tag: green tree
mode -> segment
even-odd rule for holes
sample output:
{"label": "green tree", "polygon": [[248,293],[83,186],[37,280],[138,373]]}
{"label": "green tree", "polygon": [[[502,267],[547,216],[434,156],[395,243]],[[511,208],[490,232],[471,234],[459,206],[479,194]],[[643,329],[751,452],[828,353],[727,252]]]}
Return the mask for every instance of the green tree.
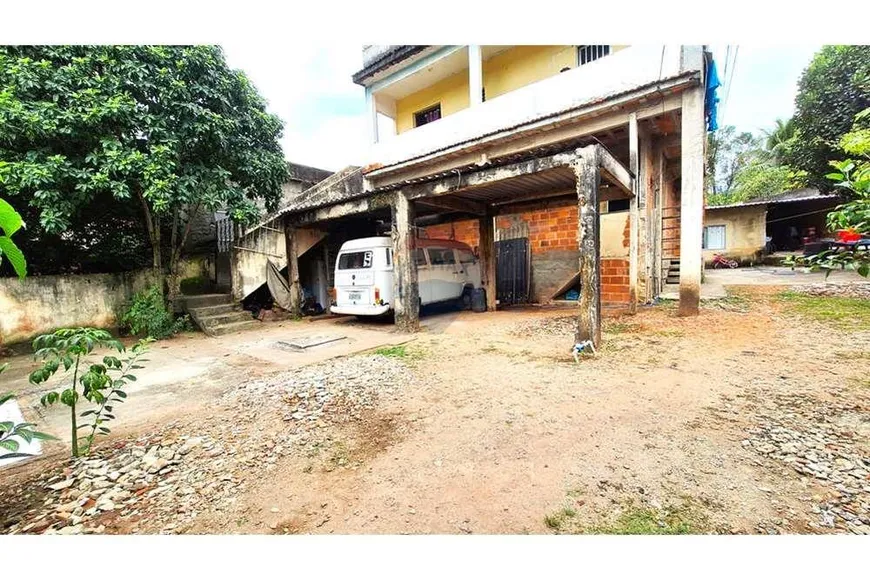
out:
{"label": "green tree", "polygon": [[775,123],[775,127],[771,130],[763,132],[765,139],[765,148],[767,153],[776,164],[781,165],[785,165],[788,151],[788,148],[792,145],[795,133],[794,123],[791,118],[785,121],[781,119],[777,119]]}
{"label": "green tree", "polygon": [[750,160],[758,156],[760,149],[759,140],[748,132],[737,132],[735,126],[727,125],[709,134],[707,152],[707,190],[709,194],[716,195],[726,194],[733,189],[735,179],[740,168]]}
{"label": "green tree", "polygon": [[96,200],[105,195],[138,207],[151,248],[153,268],[163,271],[168,262],[171,289],[177,288],[177,266],[194,218],[201,212],[225,209],[239,222],[248,222],[260,215],[256,202],[261,199],[269,210],[276,208],[287,171],[279,141],[283,130],[281,120],[265,111],[266,103],[243,73],[229,68],[219,47],[209,46],[0,46],[0,192],[21,199],[38,211],[40,226],[50,233],[63,232],[78,215],[92,211]]}
{"label": "green tree", "polygon": [[796,112],[793,118],[795,138],[788,150],[787,161],[796,168],[807,172],[810,184],[825,190],[832,189],[833,183],[824,177],[830,171],[829,160],[843,158],[844,152],[841,146],[841,139],[851,128],[855,115],[870,105],[870,46],[866,45],[826,46],[818,52],[800,78],[795,103]]}

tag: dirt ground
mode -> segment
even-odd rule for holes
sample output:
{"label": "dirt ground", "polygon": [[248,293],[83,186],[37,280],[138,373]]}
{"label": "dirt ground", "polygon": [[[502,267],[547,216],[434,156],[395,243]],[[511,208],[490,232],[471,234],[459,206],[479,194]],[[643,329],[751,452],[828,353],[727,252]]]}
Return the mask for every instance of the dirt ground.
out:
{"label": "dirt ground", "polygon": [[[147,503],[128,516],[122,511],[101,514],[106,533],[561,533],[604,530],[639,508],[663,521],[675,513],[695,533],[821,533],[870,531],[864,518],[870,497],[868,430],[870,423],[870,352],[867,326],[847,329],[801,316],[779,297],[782,288],[766,286],[731,287],[732,298],[704,303],[699,317],[679,318],[672,303],[640,308],[638,314],[607,319],[600,352],[575,363],[570,353],[573,329],[569,309],[532,307],[482,314],[466,312],[436,315],[404,350],[382,354],[396,387],[373,395],[351,413],[298,419],[289,397],[269,394],[269,384],[240,394],[227,386],[220,401],[206,401],[170,426],[150,429],[157,438],[210,434],[230,455],[218,460],[233,488],[219,496],[203,493],[199,507],[180,524],[146,523]],[[821,406],[836,427],[839,462],[852,457],[848,483],[796,471],[791,458],[766,449],[762,438],[788,424],[795,435]],[[54,458],[6,471],[4,489],[15,489],[66,465]],[[0,522],[20,522],[31,505],[0,492]],[[328,378],[340,365],[328,362],[310,370],[312,385]],[[825,510],[843,496],[853,502],[841,522]],[[318,427],[315,447],[289,442],[287,432],[305,442],[308,424]],[[353,390],[367,378],[344,375],[337,381]],[[267,375],[278,381],[304,369],[282,369]],[[124,447],[128,439],[117,437],[102,444],[105,449]],[[389,327],[348,322],[371,331],[389,333]],[[29,501],[35,506],[45,498],[37,492]],[[126,437],[149,435],[147,428]]]}

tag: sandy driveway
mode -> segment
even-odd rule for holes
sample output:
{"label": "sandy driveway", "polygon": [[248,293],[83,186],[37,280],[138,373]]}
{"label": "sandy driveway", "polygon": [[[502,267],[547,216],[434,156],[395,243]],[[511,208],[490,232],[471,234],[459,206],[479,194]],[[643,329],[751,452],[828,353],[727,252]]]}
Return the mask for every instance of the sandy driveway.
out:
{"label": "sandy driveway", "polygon": [[[173,464],[143,480],[141,495],[100,514],[98,522],[110,533],[538,533],[579,531],[610,522],[635,506],[656,510],[679,509],[695,532],[756,533],[863,531],[862,505],[870,503],[870,484],[862,491],[870,461],[865,428],[870,424],[870,398],[865,381],[870,369],[866,330],[845,330],[799,317],[775,296],[776,288],[759,288],[754,296],[706,303],[698,318],[679,318],[673,305],[642,308],[636,316],[607,320],[602,350],[576,365],[570,355],[573,322],[567,310],[532,308],[481,314],[451,313],[433,318],[399,358],[363,355],[298,369],[264,371],[263,378],[248,382],[250,367],[240,366],[215,401],[174,423],[139,433],[140,453],[167,453]],[[178,441],[205,439],[208,452],[179,456]],[[386,327],[350,322],[343,329],[391,336]],[[99,471],[128,445],[117,438],[117,450],[107,450],[94,464]],[[23,524],[43,509],[35,506],[29,515],[13,514],[6,519]],[[783,451],[788,446],[809,445],[811,451]],[[23,470],[14,480],[25,481],[34,475]]]}
{"label": "sandy driveway", "polygon": [[[127,390],[129,396],[123,407],[119,407],[112,429],[120,434],[173,418],[181,417],[200,408],[220,393],[246,380],[386,345],[406,342],[408,337],[391,332],[389,328],[368,328],[351,322],[347,319],[266,323],[259,329],[211,338],[199,333],[188,333],[152,344],[145,368],[137,372],[137,379]],[[47,385],[33,385],[28,382],[28,374],[38,366],[31,356],[22,355],[2,359],[10,365],[3,377],[3,391],[15,392],[26,419],[37,423],[40,429],[60,437],[64,443],[69,442],[68,421],[68,408],[59,404],[46,409],[39,402],[41,396],[61,381],[62,372]],[[297,353],[285,344],[301,337],[341,338]],[[48,452],[64,448],[59,444],[49,444]],[[92,358],[97,362],[104,352]]]}

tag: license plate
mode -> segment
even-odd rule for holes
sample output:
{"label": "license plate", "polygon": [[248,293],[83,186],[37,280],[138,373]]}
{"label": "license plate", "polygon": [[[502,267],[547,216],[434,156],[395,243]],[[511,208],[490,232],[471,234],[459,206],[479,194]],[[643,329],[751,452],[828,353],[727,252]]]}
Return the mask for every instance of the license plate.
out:
{"label": "license plate", "polygon": [[361,293],[359,292],[349,292],[347,297],[351,300],[360,300],[361,298]]}

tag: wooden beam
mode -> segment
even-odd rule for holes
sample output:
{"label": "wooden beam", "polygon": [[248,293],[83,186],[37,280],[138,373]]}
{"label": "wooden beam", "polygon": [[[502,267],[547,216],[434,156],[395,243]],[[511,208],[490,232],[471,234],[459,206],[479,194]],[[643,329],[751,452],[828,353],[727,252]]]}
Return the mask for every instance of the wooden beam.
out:
{"label": "wooden beam", "polygon": [[393,308],[395,315],[395,326],[401,332],[416,332],[419,328],[419,309],[420,303],[416,259],[414,255],[416,247],[414,231],[414,208],[402,191],[394,192],[394,198],[392,206],[392,226],[391,230],[393,245]]}
{"label": "wooden beam", "polygon": [[599,157],[601,170],[606,178],[612,183],[623,190],[626,194],[634,196],[634,192],[632,182],[635,173],[631,172],[608,151],[604,148],[600,146],[598,155]]}
{"label": "wooden beam", "polygon": [[290,312],[295,317],[301,317],[301,290],[299,278],[297,236],[296,228],[292,225],[287,223],[284,230],[285,236],[285,240],[287,267],[287,277],[290,290]]}
{"label": "wooden beam", "polygon": [[478,202],[452,197],[440,197],[435,199],[429,198],[420,198],[416,200],[416,203],[430,207],[439,209],[462,212],[477,215],[486,215],[487,208],[485,204]]}
{"label": "wooden beam", "polygon": [[581,287],[578,316],[578,323],[575,339],[576,344],[590,339],[597,349],[601,341],[600,248],[600,228],[598,191],[601,175],[599,170],[601,146],[593,145],[580,150],[579,155],[573,166],[576,176],[576,188],[578,199],[578,246],[580,251],[579,264]]}
{"label": "wooden beam", "polygon": [[480,217],[478,222],[479,232],[479,253],[482,284],[486,293],[486,302],[488,311],[495,311],[497,307],[497,285],[494,218],[491,214],[487,216]]}
{"label": "wooden beam", "polygon": [[639,143],[637,115],[632,112],[629,116],[629,169],[632,176],[631,183],[633,194],[630,200],[630,232],[629,255],[629,314],[636,314],[637,306],[638,254],[639,244],[639,232],[638,228],[639,214],[638,210],[639,172]]}

